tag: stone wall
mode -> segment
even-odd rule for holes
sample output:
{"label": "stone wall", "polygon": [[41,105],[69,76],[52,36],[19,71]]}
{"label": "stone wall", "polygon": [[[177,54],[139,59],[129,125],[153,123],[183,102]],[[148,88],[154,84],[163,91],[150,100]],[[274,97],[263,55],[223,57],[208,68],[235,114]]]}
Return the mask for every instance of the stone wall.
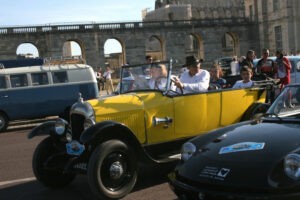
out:
{"label": "stone wall", "polygon": [[191,5],[192,13],[192,19],[203,19],[210,18],[208,19],[219,18],[240,18],[245,16],[245,11],[244,0],[158,0],[156,3],[156,8],[162,8],[167,5]]}
{"label": "stone wall", "polygon": [[[123,63],[129,62],[132,64],[142,63],[147,53],[146,48],[146,41],[153,37],[157,38],[160,43],[161,56],[163,60],[173,58],[178,60],[178,65],[184,64],[186,56],[192,53],[189,45],[186,45],[186,39],[193,36],[198,46],[195,53],[201,58],[208,62],[212,62],[214,59],[229,55],[224,53],[222,45],[222,39],[224,35],[230,33],[234,38],[236,51],[232,52],[232,56],[237,55],[244,54],[250,47],[257,46],[256,42],[258,41],[248,29],[252,25],[245,22],[237,23],[228,21],[224,22],[220,21],[204,21],[203,25],[200,21],[189,21],[179,24],[176,22],[157,22],[157,24],[149,23],[129,23],[93,25],[94,28],[90,28],[90,25],[85,25],[86,28],[79,29],[74,25],[74,30],[70,30],[70,28],[60,27],[60,31],[56,30],[56,27],[52,28],[46,27],[48,29],[53,31],[42,31],[34,32],[31,30],[39,30],[33,27],[25,27],[22,29],[30,31],[26,33],[17,33],[14,28],[0,28],[0,59],[12,59],[16,58],[16,50],[19,45],[23,43],[30,43],[36,46],[39,52],[40,57],[58,57],[63,55],[63,44],[67,41],[76,41],[80,46],[82,51],[82,55],[89,65],[95,67],[104,66],[105,61],[104,50],[104,45],[107,40],[113,38],[118,40],[121,44],[123,51]],[[105,27],[97,29],[94,27]],[[106,28],[108,27],[118,27],[116,28]]]}

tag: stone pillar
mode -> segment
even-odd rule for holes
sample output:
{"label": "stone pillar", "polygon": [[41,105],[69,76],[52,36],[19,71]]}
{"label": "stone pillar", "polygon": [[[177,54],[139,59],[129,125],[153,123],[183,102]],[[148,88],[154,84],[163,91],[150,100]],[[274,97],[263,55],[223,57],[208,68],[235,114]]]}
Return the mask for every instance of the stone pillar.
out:
{"label": "stone pillar", "polygon": [[186,53],[185,50],[185,41],[186,33],[182,32],[166,32],[165,51],[165,60],[172,59],[170,58],[177,60],[177,63],[174,65],[183,65],[185,62]]}
{"label": "stone pillar", "polygon": [[134,36],[136,37],[130,37],[130,39],[126,40],[125,43],[125,49],[126,61],[124,62],[128,62],[131,64],[135,64],[144,63],[145,61],[145,38],[137,35]]}

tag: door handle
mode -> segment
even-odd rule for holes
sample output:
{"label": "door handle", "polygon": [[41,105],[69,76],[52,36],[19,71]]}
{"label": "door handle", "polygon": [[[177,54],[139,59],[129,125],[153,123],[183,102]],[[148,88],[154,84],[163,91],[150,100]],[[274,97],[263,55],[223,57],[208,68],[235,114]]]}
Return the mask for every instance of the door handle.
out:
{"label": "door handle", "polygon": [[169,127],[169,123],[170,125],[173,121],[173,119],[169,117],[159,118],[154,116],[152,122],[153,126],[156,126],[160,124],[164,124],[164,128],[168,128]]}

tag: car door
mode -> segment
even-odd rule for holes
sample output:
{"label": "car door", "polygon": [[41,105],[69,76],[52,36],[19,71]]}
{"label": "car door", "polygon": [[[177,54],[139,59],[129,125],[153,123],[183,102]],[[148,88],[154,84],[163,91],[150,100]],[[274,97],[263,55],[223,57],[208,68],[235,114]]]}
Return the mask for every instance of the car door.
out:
{"label": "car door", "polygon": [[9,105],[9,93],[7,87],[8,87],[7,85],[6,76],[2,75],[0,75],[0,110],[1,110],[5,112],[7,112],[7,108]]}
{"label": "car door", "polygon": [[173,98],[164,95],[160,92],[152,92],[145,95],[141,95],[141,99],[142,99],[144,103],[145,115],[146,139],[148,144],[160,143],[170,141],[175,138],[174,131],[174,111]]}
{"label": "car door", "polygon": [[263,92],[266,91],[262,88],[249,88],[245,89],[231,89],[222,91],[221,110],[221,121],[220,126],[226,126],[235,123],[239,122],[242,118],[244,114],[247,110],[253,103],[258,101],[263,102],[265,101],[265,95],[267,95]]}
{"label": "car door", "polygon": [[174,97],[174,113],[175,117],[174,121],[175,127],[175,134],[177,138],[181,138],[194,136],[208,131],[213,129],[219,127],[220,123],[221,104],[221,92],[217,91],[212,92],[200,93]]}

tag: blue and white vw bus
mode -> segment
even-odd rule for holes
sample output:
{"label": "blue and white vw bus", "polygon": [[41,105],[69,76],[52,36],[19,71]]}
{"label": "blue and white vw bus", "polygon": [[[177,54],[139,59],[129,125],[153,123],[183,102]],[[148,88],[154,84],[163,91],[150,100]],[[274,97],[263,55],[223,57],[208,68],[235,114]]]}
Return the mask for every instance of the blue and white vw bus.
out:
{"label": "blue and white vw bus", "polygon": [[57,65],[48,65],[0,69],[0,131],[4,131],[7,128],[9,121],[15,120],[40,118],[50,116],[55,116],[59,115],[67,118],[69,109],[78,97],[78,93],[81,93],[84,100],[96,98],[99,96],[96,79],[92,67],[85,64],[59,64]]}

